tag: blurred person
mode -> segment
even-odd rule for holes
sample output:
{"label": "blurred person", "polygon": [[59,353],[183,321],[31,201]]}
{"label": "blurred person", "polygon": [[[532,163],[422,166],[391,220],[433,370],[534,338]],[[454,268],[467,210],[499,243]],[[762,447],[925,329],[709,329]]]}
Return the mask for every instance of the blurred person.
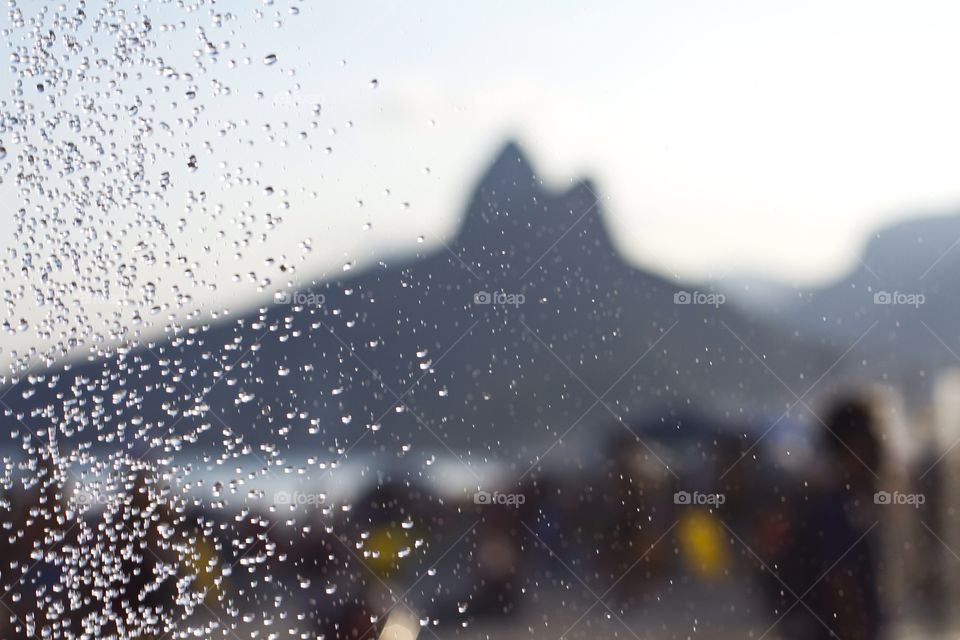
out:
{"label": "blurred person", "polygon": [[[168,490],[159,486],[155,472],[145,460],[121,466],[109,475],[104,487],[102,508],[92,509],[85,514],[87,545],[94,544],[110,550],[118,559],[111,566],[95,565],[92,570],[97,582],[75,581],[72,587],[78,591],[79,600],[71,606],[70,624],[72,633],[80,637],[122,637],[133,636],[149,639],[162,637],[164,630],[164,618],[172,615],[177,605],[177,590],[174,583],[180,558],[178,550],[182,547],[164,539],[160,529],[179,532],[174,539],[186,536],[186,531],[167,506],[165,497]],[[83,545],[73,543],[71,549],[75,563],[80,565]]]}
{"label": "blurred person", "polygon": [[516,507],[504,505],[496,505],[482,510],[481,519],[475,530],[475,549],[471,556],[474,564],[475,580],[470,598],[470,615],[504,616],[513,613],[519,603],[519,590],[516,584],[518,568],[522,571],[521,563],[523,550],[518,539],[523,528],[520,523],[521,511]]}
{"label": "blurred person", "polygon": [[[877,471],[881,461],[881,445],[876,432],[876,422],[869,403],[856,396],[837,400],[824,417],[825,428],[822,467],[810,477],[809,490],[785,521],[776,523],[784,537],[774,567],[782,581],[792,590],[792,594],[778,584],[775,592],[780,595],[775,615],[780,620],[777,630],[787,638],[869,640],[879,637],[882,624],[878,586],[880,537],[873,529],[878,520],[874,499],[878,481]],[[796,597],[802,597],[803,604],[794,603]]]}
{"label": "blurred person", "polygon": [[62,571],[59,565],[51,560],[51,552],[68,542],[72,528],[65,518],[63,490],[65,472],[59,464],[55,445],[38,450],[38,456],[25,463],[21,470],[24,475],[21,489],[5,496],[4,532],[2,552],[8,563],[4,566],[0,612],[0,630],[4,637],[30,636],[39,635],[58,621],[48,618],[46,604],[56,599],[55,590],[61,583]]}
{"label": "blurred person", "polygon": [[594,501],[579,510],[575,517],[586,523],[593,520],[596,528],[597,570],[623,595],[633,594],[651,585],[651,577],[664,575],[671,560],[667,545],[657,546],[658,540],[669,527],[673,517],[673,495],[674,487],[670,473],[662,460],[632,434],[618,430],[606,445],[606,463],[595,480]]}
{"label": "blurred person", "polygon": [[700,508],[688,508],[680,511],[677,529],[677,545],[688,572],[701,582],[710,582],[718,580],[728,575],[731,567],[731,561],[728,543],[728,537],[718,517],[708,509]]}

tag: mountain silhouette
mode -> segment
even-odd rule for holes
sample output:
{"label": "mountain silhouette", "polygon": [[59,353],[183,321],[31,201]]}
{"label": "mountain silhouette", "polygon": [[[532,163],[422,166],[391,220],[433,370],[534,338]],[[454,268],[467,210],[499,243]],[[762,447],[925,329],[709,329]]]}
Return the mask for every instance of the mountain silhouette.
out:
{"label": "mountain silhouette", "polygon": [[328,461],[349,455],[400,456],[454,455],[465,460],[502,460],[523,468],[575,439],[590,447],[599,426],[630,424],[637,416],[699,408],[736,422],[777,415],[835,362],[838,351],[745,317],[725,304],[698,304],[710,290],[677,285],[626,263],[613,247],[594,188],[585,180],[559,192],[544,186],[517,143],[505,144],[473,189],[457,238],[435,253],[322,282],[296,292],[282,292],[277,304],[209,326],[187,328],[152,344],[131,346],[109,359],[58,368],[21,381],[7,391],[5,416],[15,438],[36,446],[54,432],[61,451],[92,452],[131,450],[173,459],[188,452],[202,452],[208,465],[244,458],[277,466],[286,460],[310,457]]}
{"label": "mountain silhouette", "polygon": [[866,360],[874,378],[897,384],[907,392],[910,399],[921,403],[929,400],[931,374],[944,367],[957,365],[960,352],[960,287],[955,276],[960,270],[960,215],[939,215],[918,218],[892,225],[876,232],[859,257],[856,268],[837,281],[821,288],[803,289],[781,287],[780,293],[766,296],[767,304],[752,304],[750,312],[755,320],[776,324],[784,329],[797,332],[808,340],[843,350],[857,343],[850,362]]}

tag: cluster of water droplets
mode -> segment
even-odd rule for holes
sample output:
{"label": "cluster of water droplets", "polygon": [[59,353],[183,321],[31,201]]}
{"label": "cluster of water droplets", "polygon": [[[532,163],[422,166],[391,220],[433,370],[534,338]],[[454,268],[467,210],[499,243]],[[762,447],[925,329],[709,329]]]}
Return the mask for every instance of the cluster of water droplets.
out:
{"label": "cluster of water droplets", "polygon": [[[213,416],[206,395],[222,382],[239,404],[253,398],[244,388],[244,359],[256,358],[256,344],[239,336],[212,344],[204,339],[211,319],[223,319],[229,310],[200,310],[195,291],[216,291],[215,274],[228,260],[242,266],[248,246],[264,242],[281,221],[288,188],[256,179],[259,163],[239,164],[228,145],[251,144],[258,127],[273,143],[286,144],[288,122],[255,125],[227,107],[256,97],[248,86],[235,86],[236,68],[248,65],[283,72],[275,52],[254,53],[237,18],[278,25],[299,15],[298,3],[235,5],[210,1],[37,3],[9,0],[0,39],[9,57],[0,106],[0,189],[14,237],[0,257],[6,371],[0,379],[0,414],[10,439],[2,453],[0,604],[1,627],[19,637],[224,637],[279,626],[306,635],[302,616],[291,620],[283,603],[290,588],[273,580],[276,565],[292,561],[274,540],[308,536],[312,528],[276,508],[258,481],[287,472],[279,448],[253,447]],[[174,454],[211,431],[219,449],[187,462]],[[271,285],[271,275],[237,266],[235,280],[249,279],[259,291]],[[264,506],[226,510],[225,495],[242,496]],[[289,275],[290,261],[283,256],[266,264],[264,270]],[[143,406],[157,398],[165,420],[151,420]],[[78,376],[72,369],[84,360],[102,363]],[[180,357],[185,348],[203,354],[188,366]],[[330,573],[327,594],[335,593],[336,572]],[[210,469],[220,470],[227,479],[212,482]]]}

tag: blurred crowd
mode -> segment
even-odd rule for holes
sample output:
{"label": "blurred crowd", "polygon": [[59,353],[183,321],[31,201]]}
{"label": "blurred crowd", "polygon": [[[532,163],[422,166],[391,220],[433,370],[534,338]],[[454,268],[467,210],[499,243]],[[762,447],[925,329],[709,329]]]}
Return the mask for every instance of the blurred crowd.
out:
{"label": "blurred crowd", "polygon": [[[663,583],[741,584],[759,637],[860,640],[952,629],[951,600],[960,593],[960,529],[956,525],[953,425],[960,427],[956,384],[946,380],[933,409],[911,421],[893,393],[851,392],[830,397],[804,427],[783,419],[759,432],[697,414],[668,414],[607,431],[579,462],[515,470],[472,490],[436,486],[411,469],[381,469],[376,480],[349,501],[337,502],[322,494],[309,503],[265,508],[213,508],[202,501],[171,501],[172,487],[152,474],[148,461],[105,485],[113,500],[78,510],[65,473],[40,455],[31,472],[38,481],[5,495],[3,637],[23,637],[51,624],[80,633],[94,625],[101,636],[123,634],[134,599],[155,611],[159,638],[165,613],[174,610],[207,622],[238,614],[256,626],[270,617],[261,610],[265,592],[303,612],[295,623],[300,632],[330,639],[384,638],[389,621],[408,620],[410,638],[427,627],[435,636],[453,635],[494,620],[502,624],[531,609],[567,606],[586,616],[589,604],[567,603],[563,592],[578,583],[625,614],[652,604],[649,594]],[[100,583],[84,563],[118,562],[125,580]],[[132,541],[137,552],[114,558],[83,552],[87,548],[109,549],[118,540]],[[217,536],[227,521],[248,531],[241,549]],[[76,527],[49,507],[56,502],[90,526]],[[766,437],[779,427],[797,437]],[[245,607],[258,607],[257,616],[244,617]],[[643,625],[643,616],[631,616],[632,624]]]}

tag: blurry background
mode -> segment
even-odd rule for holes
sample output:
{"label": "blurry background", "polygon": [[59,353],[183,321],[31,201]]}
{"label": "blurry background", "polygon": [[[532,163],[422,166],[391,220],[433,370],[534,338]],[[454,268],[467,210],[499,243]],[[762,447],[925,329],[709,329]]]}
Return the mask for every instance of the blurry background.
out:
{"label": "blurry background", "polygon": [[[466,192],[480,169],[508,137],[521,140],[546,182],[560,187],[585,174],[598,184],[615,244],[629,262],[686,281],[758,279],[807,286],[828,284],[855,268],[866,243],[882,226],[921,214],[949,213],[956,203],[959,89],[951,81],[960,46],[953,34],[957,8],[948,2],[906,7],[896,2],[715,4],[609,3],[601,9],[563,3],[474,5],[366,3],[352,7],[296,3],[297,16],[279,4],[237,9],[220,29],[193,15],[187,20],[170,6],[151,9],[155,22],[171,28],[162,38],[162,55],[172,65],[201,59],[209,71],[179,84],[203,87],[191,101],[175,90],[158,103],[159,116],[200,108],[181,151],[200,152],[197,172],[173,176],[170,199],[176,213],[187,190],[200,190],[235,210],[247,195],[228,187],[243,176],[285,192],[284,225],[266,242],[245,249],[242,263],[221,256],[218,269],[283,285],[338,272],[345,263],[367,267],[388,256],[438,249],[456,234]],[[216,293],[192,285],[195,305],[251,304],[269,295],[221,277]],[[203,259],[201,244],[217,241],[216,226],[198,221],[193,207],[179,249],[191,258]],[[313,249],[291,279],[269,271],[261,262],[265,257],[297,259],[297,245],[308,238]],[[169,303],[171,286],[190,287],[188,279],[168,272],[156,295]],[[37,341],[35,334],[5,339],[3,359]],[[218,52],[211,54],[191,26],[204,28]],[[45,96],[29,90],[18,99],[40,102]],[[232,88],[228,93],[210,89],[211,78]],[[13,227],[7,226],[0,242],[11,248]],[[15,310],[31,320],[37,313],[25,305]],[[139,83],[158,85],[150,71]],[[261,64],[272,53],[275,65]]]}
{"label": "blurry background", "polygon": [[4,315],[2,345],[3,492],[5,632],[17,637],[159,637],[170,634],[355,638],[470,637],[953,637],[960,543],[956,512],[960,398],[960,214],[956,7],[949,3],[654,3],[332,4],[271,0],[260,3],[8,5],[3,43],[11,71],[0,80],[0,194],[11,223],[0,228]]}

